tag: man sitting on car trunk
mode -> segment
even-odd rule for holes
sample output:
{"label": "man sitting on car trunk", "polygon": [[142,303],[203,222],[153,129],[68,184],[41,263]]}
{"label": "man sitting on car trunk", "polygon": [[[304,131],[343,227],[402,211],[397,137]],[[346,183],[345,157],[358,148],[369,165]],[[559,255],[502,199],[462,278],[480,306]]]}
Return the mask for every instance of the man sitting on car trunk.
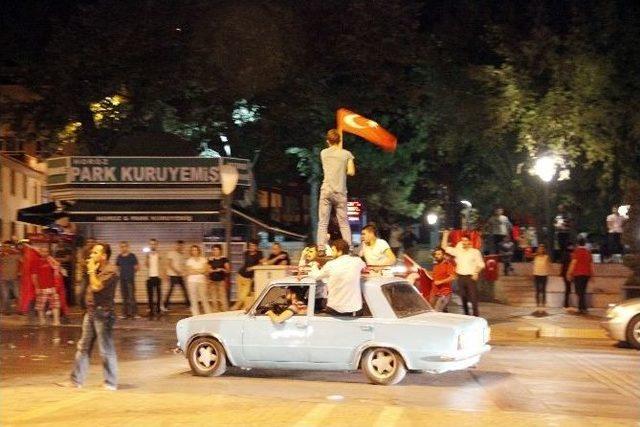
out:
{"label": "man sitting on car trunk", "polygon": [[327,286],[328,293],[325,313],[338,316],[355,316],[358,311],[362,309],[362,297],[360,285],[360,277],[362,269],[367,265],[358,257],[349,255],[349,245],[344,239],[336,239],[332,244],[332,248],[335,258],[324,265],[322,269],[312,268],[310,275],[313,279],[318,280],[324,279]]}

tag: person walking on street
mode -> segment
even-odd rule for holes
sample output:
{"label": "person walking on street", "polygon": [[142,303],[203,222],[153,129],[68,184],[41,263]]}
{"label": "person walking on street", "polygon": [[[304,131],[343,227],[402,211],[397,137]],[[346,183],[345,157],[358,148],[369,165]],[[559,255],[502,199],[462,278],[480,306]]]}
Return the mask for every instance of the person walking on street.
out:
{"label": "person walking on street", "polygon": [[228,306],[226,287],[226,280],[231,270],[230,264],[227,258],[222,255],[222,246],[215,244],[212,249],[212,255],[208,262],[210,268],[209,279],[209,295],[213,305],[213,311],[227,311],[229,307]]}
{"label": "person walking on street", "polygon": [[347,175],[354,176],[355,170],[354,157],[352,153],[342,148],[342,139],[340,134],[336,129],[332,129],[327,132],[327,140],[328,147],[322,150],[320,154],[323,171],[323,181],[321,186],[318,207],[318,218],[317,239],[318,249],[322,251],[327,243],[327,233],[331,209],[334,208],[342,238],[351,246],[351,233],[347,215]]}
{"label": "person walking on street", "polygon": [[456,266],[455,270],[457,275],[458,281],[457,281],[465,315],[469,314],[468,302],[472,303],[472,311],[474,316],[479,316],[477,283],[480,273],[485,266],[484,260],[480,251],[472,246],[470,239],[467,235],[463,235],[460,241],[455,247],[449,246],[449,230],[444,230],[442,238],[441,247],[449,254],[455,258]]}
{"label": "person walking on street", "polygon": [[447,260],[445,256],[445,251],[440,247],[433,250],[433,256],[434,262],[432,275],[433,281],[432,297],[430,302],[436,311],[443,312],[447,312],[447,307],[451,297],[452,291],[452,283],[456,276],[455,272],[455,268],[452,263]]}
{"label": "person walking on street", "polygon": [[236,276],[237,294],[235,303],[232,308],[232,310],[238,310],[247,307],[251,302],[250,298],[252,291],[254,273],[252,267],[259,265],[262,258],[262,252],[258,250],[258,243],[255,239],[248,243],[248,249],[244,255],[244,264],[239,270]]}
{"label": "person walking on street", "polygon": [[209,271],[209,266],[206,258],[202,255],[202,251],[198,245],[192,245],[190,249],[190,256],[185,263],[187,288],[189,295],[189,299],[191,307],[191,312],[193,316],[200,314],[198,302],[202,304],[204,313],[210,313],[211,309],[208,298],[207,285],[208,284],[207,275]]}
{"label": "person walking on street", "polygon": [[533,259],[533,271],[536,301],[536,310],[533,315],[542,316],[547,314],[545,310],[546,304],[546,288],[551,268],[551,261],[544,244],[540,244]]}
{"label": "person walking on street", "polygon": [[16,302],[16,312],[18,308],[19,290],[18,284],[20,276],[21,264],[21,256],[18,250],[14,249],[8,242],[4,242],[0,251],[0,297],[2,314],[10,314],[11,308],[11,303],[10,299],[12,294]]}
{"label": "person walking on street", "polygon": [[121,319],[132,318],[140,318],[137,314],[137,305],[135,297],[135,275],[139,268],[138,258],[129,250],[129,243],[123,240],[120,244],[120,253],[116,259],[116,266],[119,267],[120,289],[123,302],[122,313]]}
{"label": "person walking on street", "polygon": [[102,361],[104,380],[103,388],[114,391],[118,388],[117,363],[117,357],[113,337],[113,327],[115,322],[114,299],[118,278],[117,267],[109,263],[111,252],[110,246],[105,243],[95,243],[91,250],[86,269],[89,279],[89,286],[87,290],[85,303],[86,311],[83,317],[81,338],[78,342],[74,365],[69,381],[57,383],[59,386],[81,388],[84,384],[89,368],[90,355],[95,342],[97,341]]}
{"label": "person walking on street", "polygon": [[158,241],[155,239],[150,239],[149,244],[149,252],[146,253],[145,263],[148,270],[148,278],[146,283],[148,300],[149,314],[149,320],[153,320],[159,318],[161,311],[161,274],[162,258],[158,250]]}
{"label": "person walking on street", "polygon": [[587,247],[586,239],[582,238],[578,238],[578,246],[573,252],[571,257],[572,257],[567,273],[567,277],[569,280],[573,280],[577,295],[578,295],[578,309],[580,314],[588,314],[586,296],[587,285],[590,278],[594,276],[594,271],[591,253]]}
{"label": "person walking on street", "polygon": [[507,216],[504,215],[504,210],[501,208],[496,208],[493,215],[488,220],[489,231],[492,237],[492,253],[498,253],[500,250],[500,246],[504,239],[511,233],[512,225]]}
{"label": "person walking on street", "polygon": [[36,290],[36,310],[38,314],[40,325],[46,325],[45,314],[45,309],[48,302],[53,314],[53,323],[56,327],[60,325],[60,310],[61,306],[60,297],[56,285],[56,277],[59,273],[59,265],[55,259],[50,256],[49,246],[43,246],[40,250],[41,257],[36,265],[36,269],[32,275],[32,280]]}
{"label": "person walking on street", "polygon": [[184,249],[184,240],[177,240],[174,249],[167,254],[167,261],[168,265],[166,270],[169,277],[169,289],[165,298],[164,306],[167,311],[169,310],[170,300],[174,287],[179,286],[181,287],[185,300],[185,305],[190,306],[188,293],[184,282],[185,258],[183,253]]}

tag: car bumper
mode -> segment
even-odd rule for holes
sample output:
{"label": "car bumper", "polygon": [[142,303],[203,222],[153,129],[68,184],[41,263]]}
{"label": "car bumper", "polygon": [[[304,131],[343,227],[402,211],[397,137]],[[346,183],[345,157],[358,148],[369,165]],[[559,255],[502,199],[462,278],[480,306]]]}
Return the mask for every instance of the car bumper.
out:
{"label": "car bumper", "polygon": [[481,355],[487,352],[492,348],[488,345],[484,345],[478,350],[467,352],[459,352],[451,354],[441,355],[433,355],[417,358],[411,369],[421,370],[432,373],[441,373],[445,372],[465,369],[474,366],[479,362]]}
{"label": "car bumper", "polygon": [[621,341],[626,341],[626,329],[628,320],[617,317],[611,318],[601,322],[600,325],[606,330],[609,337],[616,340]]}

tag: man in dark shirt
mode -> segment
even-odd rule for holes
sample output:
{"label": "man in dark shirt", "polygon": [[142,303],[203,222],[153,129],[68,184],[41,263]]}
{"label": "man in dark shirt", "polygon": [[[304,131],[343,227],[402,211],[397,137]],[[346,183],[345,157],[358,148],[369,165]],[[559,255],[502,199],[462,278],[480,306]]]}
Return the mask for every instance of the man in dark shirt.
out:
{"label": "man in dark shirt", "polygon": [[111,255],[110,245],[103,243],[97,243],[92,248],[86,265],[86,269],[89,281],[86,297],[86,312],[83,319],[82,328],[82,335],[78,343],[74,367],[69,381],[58,383],[59,386],[82,388],[89,368],[90,354],[95,341],[98,340],[100,352],[102,358],[105,381],[103,387],[108,390],[116,391],[117,387],[117,358],[112,333],[115,320],[114,307],[114,298],[118,275],[117,268],[108,262]]}
{"label": "man in dark shirt", "polygon": [[272,245],[271,252],[268,258],[261,260],[261,263],[267,265],[290,265],[290,259],[288,253],[282,250],[281,244],[275,241]]}
{"label": "man in dark shirt", "polygon": [[135,272],[139,269],[139,264],[136,256],[129,251],[129,244],[125,240],[119,243],[121,252],[116,259],[116,264],[119,268],[120,278],[121,293],[123,301],[123,314],[120,318],[140,318],[137,314],[137,306],[135,298]]}
{"label": "man in dark shirt", "polygon": [[238,310],[247,307],[251,302],[250,293],[251,295],[254,273],[251,267],[259,265],[262,258],[262,252],[258,250],[258,241],[253,240],[248,243],[248,249],[244,255],[244,263],[236,275],[237,295],[237,299],[231,310]]}

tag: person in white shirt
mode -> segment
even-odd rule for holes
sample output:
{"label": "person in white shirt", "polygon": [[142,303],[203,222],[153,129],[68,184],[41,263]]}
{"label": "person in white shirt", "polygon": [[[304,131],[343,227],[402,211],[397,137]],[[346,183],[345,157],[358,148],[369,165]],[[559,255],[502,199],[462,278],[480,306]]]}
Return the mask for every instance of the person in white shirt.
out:
{"label": "person in white shirt", "polygon": [[455,247],[449,246],[449,230],[444,230],[441,245],[444,250],[455,258],[458,289],[462,300],[464,313],[468,316],[469,312],[467,302],[472,302],[473,316],[479,316],[477,282],[480,271],[485,268],[485,264],[481,252],[472,246],[471,242],[468,236],[463,236]]}
{"label": "person in white shirt", "polygon": [[159,317],[161,312],[161,272],[162,258],[158,251],[158,243],[157,239],[150,239],[149,244],[149,250],[146,255],[145,260],[145,265],[148,270],[148,278],[146,283],[147,289],[149,312],[149,320],[153,320]]}
{"label": "person in white shirt", "polygon": [[193,316],[200,314],[198,302],[202,303],[204,313],[211,313],[211,308],[208,298],[208,291],[207,287],[208,283],[207,275],[210,269],[207,259],[202,255],[202,251],[198,245],[192,245],[190,248],[190,256],[185,263],[186,282],[191,308],[191,312]]}
{"label": "person in white shirt", "polygon": [[363,243],[360,247],[359,256],[364,258],[368,266],[384,267],[393,265],[396,261],[396,257],[387,242],[383,239],[377,237],[377,230],[374,224],[367,224],[362,230],[362,239]]}
{"label": "person in white shirt", "polygon": [[169,310],[170,299],[175,286],[181,286],[185,300],[185,305],[190,306],[188,294],[183,278],[185,265],[185,257],[183,253],[184,247],[184,241],[179,239],[176,243],[175,248],[167,254],[167,266],[166,271],[169,278],[169,289],[165,297],[164,306],[167,311]]}
{"label": "person in white shirt", "polygon": [[546,315],[544,308],[546,305],[546,289],[549,273],[550,275],[551,263],[544,244],[540,244],[537,249],[537,251],[533,259],[533,268],[534,282],[536,293],[536,310],[533,315],[541,316]]}
{"label": "person in white shirt", "polygon": [[354,316],[358,311],[362,309],[362,296],[360,282],[362,269],[367,266],[360,258],[349,255],[349,245],[344,239],[337,239],[332,244],[332,250],[336,258],[328,262],[319,270],[313,267],[310,276],[316,280],[320,280],[324,279],[328,289],[327,301],[325,312],[332,315],[346,316]]}
{"label": "person in white shirt", "polygon": [[607,244],[608,254],[610,258],[615,255],[624,253],[621,243],[621,237],[623,229],[624,217],[618,213],[618,206],[613,206],[612,209],[611,214],[607,216],[606,221],[608,232],[608,242]]}

